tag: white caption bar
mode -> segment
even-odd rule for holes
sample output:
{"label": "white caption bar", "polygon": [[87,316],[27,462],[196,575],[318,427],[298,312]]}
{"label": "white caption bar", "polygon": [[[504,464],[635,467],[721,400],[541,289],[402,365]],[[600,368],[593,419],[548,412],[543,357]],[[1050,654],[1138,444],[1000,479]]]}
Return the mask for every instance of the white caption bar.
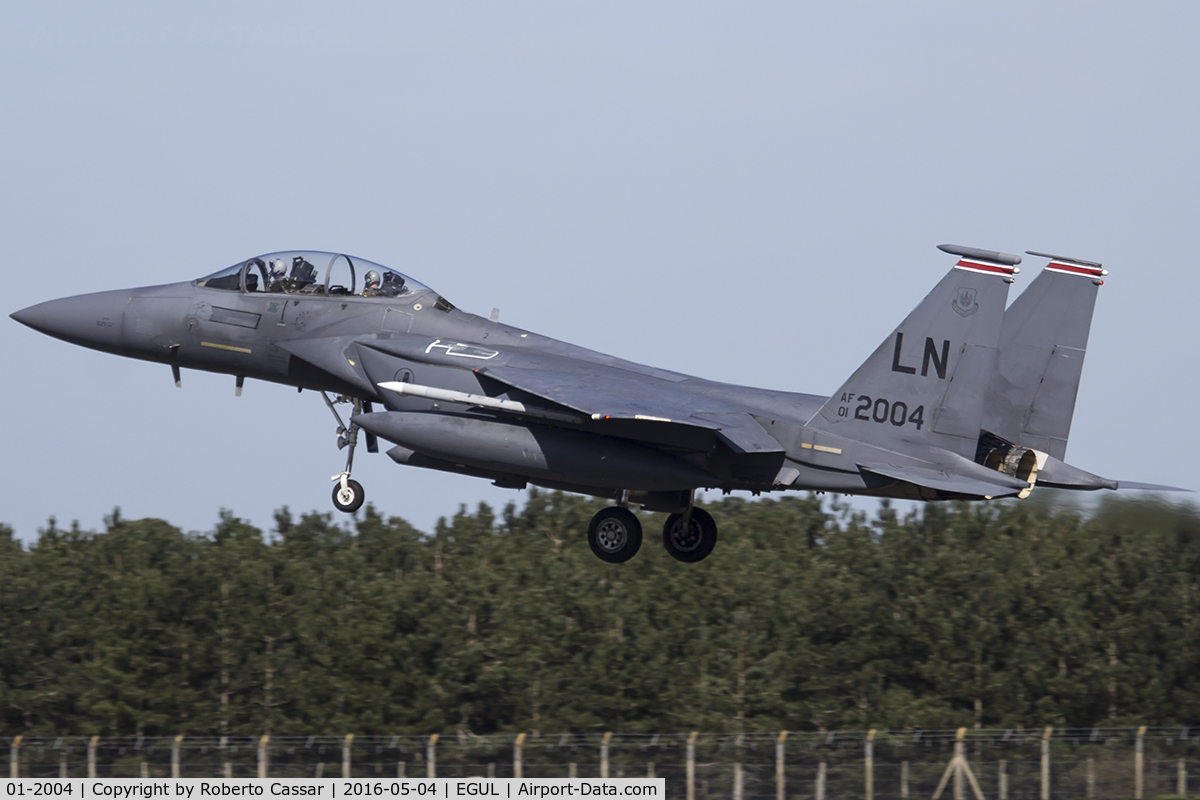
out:
{"label": "white caption bar", "polygon": [[665,780],[661,778],[571,779],[437,778],[430,779],[298,778],[92,778],[88,779],[23,778],[4,780],[0,800],[11,798],[78,800],[101,798],[105,800],[151,800],[155,798],[173,798],[177,800],[199,800],[203,798],[264,797],[351,798],[398,798],[450,800],[487,800],[491,798],[545,800],[549,798],[649,798],[665,800]]}

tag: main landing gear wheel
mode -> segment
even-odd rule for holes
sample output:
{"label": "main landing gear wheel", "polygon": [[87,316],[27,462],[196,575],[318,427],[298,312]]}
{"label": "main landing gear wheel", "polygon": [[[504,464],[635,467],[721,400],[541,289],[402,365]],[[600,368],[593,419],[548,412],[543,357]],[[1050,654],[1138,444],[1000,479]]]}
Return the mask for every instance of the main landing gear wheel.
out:
{"label": "main landing gear wheel", "polygon": [[701,561],[710,555],[715,546],[717,538],[717,526],[711,515],[700,508],[691,508],[690,518],[685,526],[685,514],[673,514],[668,517],[663,529],[663,544],[668,553],[678,561],[689,563]]}
{"label": "main landing gear wheel", "polygon": [[338,510],[347,513],[354,513],[364,504],[365,494],[363,487],[356,480],[348,479],[344,488],[340,482],[334,487],[332,495],[333,503]]}
{"label": "main landing gear wheel", "polygon": [[610,507],[602,510],[593,517],[588,528],[588,542],[593,553],[603,561],[611,563],[622,563],[632,558],[639,551],[642,541],[642,527],[637,517],[626,508]]}

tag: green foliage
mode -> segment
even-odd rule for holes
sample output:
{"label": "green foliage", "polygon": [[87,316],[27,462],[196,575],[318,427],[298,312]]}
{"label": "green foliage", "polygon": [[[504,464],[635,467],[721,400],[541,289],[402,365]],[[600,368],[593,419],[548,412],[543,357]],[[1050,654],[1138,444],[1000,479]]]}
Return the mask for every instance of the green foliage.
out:
{"label": "green foliage", "polygon": [[0,525],[0,726],[30,735],[310,734],[352,731],[362,734],[827,729],[1195,724],[1200,718],[1200,519],[1194,509],[1142,501],[1108,501],[1090,515],[1038,504],[932,504],[902,520],[886,504],[874,520],[810,496],[751,502],[731,498],[706,506],[720,524],[721,542],[707,562],[675,563],[657,544],[661,515],[643,515],[647,541],[637,559],[620,566],[595,560],[581,535],[599,503],[575,496],[534,491],[523,507],[462,509],[427,535],[367,508],[351,526],[336,525],[329,515],[279,513],[269,536],[224,511],[209,535],[186,534],[160,520],[124,520],[114,511],[103,534],[49,525],[27,550]]}

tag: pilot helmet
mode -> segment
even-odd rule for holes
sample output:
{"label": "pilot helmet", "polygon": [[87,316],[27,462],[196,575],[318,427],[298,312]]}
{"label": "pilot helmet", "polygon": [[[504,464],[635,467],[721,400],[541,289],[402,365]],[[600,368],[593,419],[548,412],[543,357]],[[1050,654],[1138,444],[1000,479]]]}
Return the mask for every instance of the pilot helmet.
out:
{"label": "pilot helmet", "polygon": [[282,258],[276,258],[270,260],[270,273],[273,278],[281,278],[285,276],[287,268],[286,264]]}
{"label": "pilot helmet", "polygon": [[376,270],[371,270],[366,273],[364,280],[365,280],[365,288],[370,289],[379,288],[381,280],[380,275]]}

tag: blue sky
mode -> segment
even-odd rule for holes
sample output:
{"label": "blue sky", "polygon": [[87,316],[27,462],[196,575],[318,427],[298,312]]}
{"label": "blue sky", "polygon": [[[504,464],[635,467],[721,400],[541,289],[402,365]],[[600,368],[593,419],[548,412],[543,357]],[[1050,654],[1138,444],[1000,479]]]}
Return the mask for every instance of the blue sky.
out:
{"label": "blue sky", "polygon": [[[1100,292],[1067,460],[1106,477],[1199,487],[1194,243],[1200,188],[1200,58],[1193,43],[1200,7],[1184,3],[831,4],[591,3],[206,3],[7,4],[1,7],[0,237],[8,257],[3,314],[57,296],[196,278],[263,251],[309,248],[351,253],[410,273],[461,307],[621,357],[723,381],[818,393],[833,392],[954,261],[933,248],[943,241],[1006,251],[1043,250],[1103,262],[1111,274]],[[329,510],[330,476],[342,469],[331,418],[317,395],[253,382],[235,399],[232,377],[187,372],[180,392],[166,368],[71,347],[0,317],[1,519],[29,539],[50,515],[94,528],[117,505],[126,517],[159,516],[191,530],[210,530],[221,507],[266,527],[275,508]],[[376,506],[426,529],[461,503],[520,501],[520,494],[474,479],[408,469],[365,454],[355,468]],[[1042,263],[1028,258],[1013,298]]]}

